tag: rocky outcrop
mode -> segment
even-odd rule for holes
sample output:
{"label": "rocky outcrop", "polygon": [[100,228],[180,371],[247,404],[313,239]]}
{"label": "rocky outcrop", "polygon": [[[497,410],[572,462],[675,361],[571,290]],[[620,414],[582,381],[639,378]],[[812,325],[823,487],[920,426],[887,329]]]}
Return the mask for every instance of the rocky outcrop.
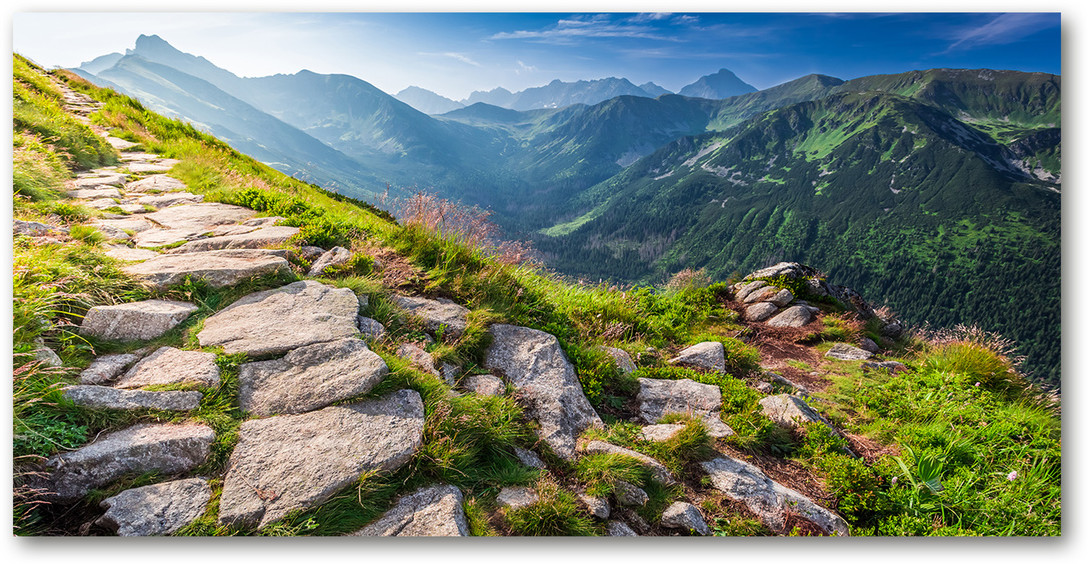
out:
{"label": "rocky outcrop", "polygon": [[584,394],[574,369],[554,336],[534,329],[498,324],[491,327],[493,341],[486,354],[485,367],[500,374],[517,389],[521,397],[527,404],[527,413],[540,424],[540,436],[558,456],[567,459],[574,458],[576,437],[590,426],[604,426]]}
{"label": "rocky outcrop", "polygon": [[613,485],[613,495],[618,505],[624,507],[643,507],[649,500],[649,496],[645,491],[631,483],[621,480],[616,480]]}
{"label": "rocky outcrop", "polygon": [[759,322],[764,321],[772,316],[779,311],[779,307],[773,304],[766,302],[760,302],[747,307],[745,311],[745,318],[749,321]]}
{"label": "rocky outcrop", "polygon": [[283,517],[292,511],[310,508],[321,503],[368,471],[393,471],[409,461],[422,441],[424,417],[422,398],[414,390],[400,390],[382,398],[345,405],[329,407],[300,415],[283,415],[243,422],[239,432],[239,441],[231,456],[220,502],[220,523],[248,527],[262,527]]}
{"label": "rocky outcrop", "polygon": [[724,346],[720,341],[708,341],[693,345],[680,351],[677,357],[669,360],[668,364],[690,367],[724,374],[726,370]]}
{"label": "rocky outcrop", "polygon": [[770,528],[779,533],[786,532],[787,517],[791,514],[796,514],[810,521],[826,533],[836,535],[849,535],[849,526],[842,518],[817,504],[807,497],[772,480],[758,468],[746,462],[723,455],[712,460],[700,463],[714,487],[731,499],[742,502]]}
{"label": "rocky outcrop", "polygon": [[162,347],[137,363],[114,383],[114,387],[131,389],[154,385],[189,384],[207,387],[217,387],[220,380],[219,369],[216,363],[214,354],[198,351],[181,350],[171,347]]}
{"label": "rocky outcrop", "polygon": [[143,262],[122,267],[124,272],[141,280],[158,289],[164,289],[184,282],[186,278],[205,281],[212,288],[220,288],[234,285],[248,278],[257,276],[289,273],[290,269],[287,259],[275,253],[257,249],[225,249],[211,251],[174,254],[163,254],[149,259]]}
{"label": "rocky outcrop", "polygon": [[438,485],[421,489],[402,497],[394,507],[381,516],[378,520],[353,534],[355,536],[468,536],[469,530],[466,516],[462,507],[463,495],[457,487],[450,485]]}
{"label": "rocky outcrop", "polygon": [[100,409],[134,410],[141,409],[152,409],[166,411],[189,411],[198,407],[203,395],[196,391],[161,391],[121,390],[105,386],[87,385],[67,386],[62,391],[64,398],[78,406]]}
{"label": "rocky outcrop", "polygon": [[299,281],[279,288],[255,293],[244,297],[207,319],[197,336],[201,346],[222,346],[226,353],[244,352],[252,356],[281,354],[297,347],[354,336],[357,331],[355,321],[359,307],[359,300],[349,288],[338,289],[312,281]]}
{"label": "rocky outcrop", "polygon": [[191,478],[130,489],[102,501],[100,506],[108,511],[95,523],[115,531],[119,536],[155,536],[168,535],[191,523],[202,515],[213,494],[206,480],[201,478]]}
{"label": "rocky outcrop", "polygon": [[678,501],[673,503],[663,511],[661,518],[661,523],[664,527],[689,531],[697,535],[706,536],[711,534],[711,532],[698,508],[687,502]]}
{"label": "rocky outcrop", "polygon": [[294,349],[281,359],[253,362],[241,365],[239,372],[239,403],[241,408],[258,416],[302,413],[323,407],[342,399],[365,393],[381,382],[388,373],[388,368],[380,356],[370,350],[363,341],[352,337],[334,341],[310,345]]}
{"label": "rocky outcrop", "polygon": [[189,303],[169,300],[147,300],[117,305],[92,307],[85,316],[80,326],[80,333],[85,336],[90,336],[105,340],[117,340],[126,341],[155,339],[180,324],[199,308],[195,305]]}
{"label": "rocky outcrop", "polygon": [[742,283],[764,279],[786,279],[804,289],[801,295],[796,297],[806,299],[807,295],[819,298],[832,298],[851,310],[857,312],[864,320],[874,315],[872,307],[856,292],[849,288],[829,283],[824,275],[814,268],[794,262],[782,262],[773,266],[753,272],[745,277]]}
{"label": "rocky outcrop", "polygon": [[467,327],[467,317],[469,310],[447,299],[432,300],[420,297],[393,296],[394,303],[410,314],[422,319],[427,330],[436,336],[440,332],[445,336],[454,339],[458,339]]}
{"label": "rocky outcrop", "polygon": [[105,486],[125,476],[154,472],[165,474],[177,474],[191,470],[206,460],[215,437],[214,431],[205,425],[142,424],[111,433],[77,450],[51,457],[45,465],[50,469],[54,495],[62,501],[74,501],[86,495],[90,489]]}

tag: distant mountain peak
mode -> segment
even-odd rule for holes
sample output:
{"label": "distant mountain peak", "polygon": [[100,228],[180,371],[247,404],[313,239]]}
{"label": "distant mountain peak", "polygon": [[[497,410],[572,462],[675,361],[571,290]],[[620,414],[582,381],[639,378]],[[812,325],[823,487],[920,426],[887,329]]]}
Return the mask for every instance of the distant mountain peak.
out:
{"label": "distant mountain peak", "polygon": [[465,107],[462,103],[453,100],[440,95],[432,91],[413,85],[403,89],[394,95],[396,99],[411,106],[417,110],[427,114],[442,114]]}
{"label": "distant mountain peak", "polygon": [[686,86],[678,93],[683,96],[713,99],[721,99],[757,91],[756,88],[740,79],[730,70],[723,68],[716,73],[702,77],[693,83]]}

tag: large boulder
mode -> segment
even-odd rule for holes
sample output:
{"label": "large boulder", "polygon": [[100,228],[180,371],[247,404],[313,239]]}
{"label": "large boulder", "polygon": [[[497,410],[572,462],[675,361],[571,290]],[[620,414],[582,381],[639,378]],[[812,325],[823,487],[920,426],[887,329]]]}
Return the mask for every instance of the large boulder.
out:
{"label": "large boulder", "polygon": [[184,282],[186,278],[204,281],[213,288],[232,286],[245,279],[256,276],[276,274],[288,274],[290,270],[289,264],[285,257],[273,252],[257,249],[225,249],[211,251],[176,254],[162,254],[139,263],[123,266],[122,270],[158,289],[164,289]]}
{"label": "large boulder", "polygon": [[426,329],[436,335],[440,330],[445,335],[453,339],[459,338],[466,328],[469,310],[447,299],[440,298],[435,300],[420,297],[400,296],[394,296],[393,302],[410,314],[420,318],[424,321]]}
{"label": "large boulder", "polygon": [[194,304],[169,300],[146,300],[117,305],[92,307],[84,317],[80,327],[80,333],[85,336],[91,336],[105,340],[119,340],[126,341],[155,339],[181,323],[199,308]]}
{"label": "large boulder", "polygon": [[244,352],[252,356],[279,354],[298,347],[354,336],[358,330],[355,323],[360,301],[350,289],[330,287],[313,281],[299,281],[276,289],[259,292],[245,296],[206,320],[197,338],[202,346],[222,346],[226,353]]}
{"label": "large boulder", "polygon": [[205,462],[215,437],[214,431],[206,425],[141,424],[108,434],[77,450],[48,458],[46,466],[50,469],[54,495],[62,501],[74,501],[86,495],[91,489],[108,485],[125,476],[156,472],[164,474],[176,474],[188,471]]}
{"label": "large boulder", "polygon": [[712,437],[721,437],[734,434],[733,430],[721,421],[719,413],[721,405],[721,392],[718,386],[698,383],[688,379],[672,380],[639,378],[640,390],[636,398],[639,402],[639,413],[644,422],[655,424],[664,416],[670,414],[679,414],[690,415],[701,420],[706,424],[708,433]]}
{"label": "large boulder", "polygon": [[378,520],[353,534],[355,536],[468,536],[469,532],[467,519],[462,506],[464,496],[457,487],[450,485],[437,485],[418,490],[401,498],[394,507],[381,516]]}
{"label": "large boulder", "polygon": [[203,514],[212,494],[206,480],[201,478],[191,478],[129,489],[102,501],[100,505],[107,512],[95,523],[113,530],[120,536],[154,536],[169,535],[194,521]]}
{"label": "large boulder", "polygon": [[717,341],[706,341],[691,346],[681,350],[675,358],[668,360],[669,364],[691,367],[716,372],[722,374],[726,372],[724,345]]}
{"label": "large boulder", "polygon": [[339,400],[365,393],[379,383],[388,373],[388,368],[380,356],[370,350],[363,341],[353,338],[345,338],[340,340],[310,345],[294,349],[281,359],[253,362],[241,365],[239,372],[239,402],[242,409],[258,416],[301,413],[324,407]]}
{"label": "large boulder", "polygon": [[424,415],[422,399],[415,390],[401,390],[378,399],[331,407],[299,415],[285,415],[247,421],[240,426],[238,443],[231,456],[221,498],[219,519],[221,523],[250,527],[261,527],[282,518],[292,511],[308,509],[325,501],[369,471],[392,472],[409,461],[422,442]]}
{"label": "large boulder", "polygon": [[121,390],[105,386],[88,385],[66,386],[62,391],[64,398],[76,405],[90,408],[127,410],[148,409],[167,411],[185,411],[197,409],[203,396],[199,391],[163,391]]}
{"label": "large boulder", "polygon": [[137,363],[114,383],[114,387],[131,389],[154,385],[191,384],[207,387],[217,387],[220,380],[219,368],[216,363],[216,356],[212,353],[197,351],[180,350],[172,347],[162,347]]}
{"label": "large boulder", "polygon": [[747,307],[745,311],[745,317],[748,321],[759,322],[767,319],[779,311],[779,308],[774,304],[767,302],[760,302]]}
{"label": "large boulder", "polygon": [[575,453],[576,439],[587,427],[604,425],[584,394],[573,367],[554,336],[538,330],[510,325],[497,324],[490,327],[493,341],[486,354],[485,367],[498,373],[517,389],[520,396],[527,404],[527,413],[539,423],[541,437],[557,455],[565,459],[572,459]]}
{"label": "large boulder", "polygon": [[779,533],[786,532],[787,516],[797,514],[813,523],[826,533],[841,536],[849,536],[849,526],[842,518],[803,495],[772,480],[759,468],[746,462],[725,455],[699,464],[709,477],[713,486],[731,499],[742,502],[770,528]]}

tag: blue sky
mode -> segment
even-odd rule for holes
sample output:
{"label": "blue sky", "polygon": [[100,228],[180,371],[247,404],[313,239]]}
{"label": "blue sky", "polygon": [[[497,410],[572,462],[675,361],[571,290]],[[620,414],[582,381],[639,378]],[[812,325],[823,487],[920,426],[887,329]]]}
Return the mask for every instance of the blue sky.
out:
{"label": "blue sky", "polygon": [[1058,13],[620,13],[589,14],[547,13],[107,13],[17,13],[13,15],[13,49],[46,66],[73,66],[99,55],[131,48],[139,34],[157,34],[180,50],[201,56],[243,77],[309,71],[353,74],[392,94],[411,84],[460,100],[474,90],[501,86],[515,91],[557,79],[568,81],[619,76],[638,84],[651,81],[674,91],[704,75],[726,67],[757,88],[769,87],[813,72],[844,78],[938,67],[1007,69],[1061,74],[1061,19]]}

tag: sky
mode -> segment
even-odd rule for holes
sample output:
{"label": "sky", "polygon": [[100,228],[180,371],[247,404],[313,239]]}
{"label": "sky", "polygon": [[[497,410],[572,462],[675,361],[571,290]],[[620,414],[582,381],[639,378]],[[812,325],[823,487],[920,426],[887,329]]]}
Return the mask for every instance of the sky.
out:
{"label": "sky", "polygon": [[44,66],[76,66],[97,56],[132,48],[139,34],[156,34],[180,50],[201,57],[242,77],[302,71],[351,74],[393,94],[412,84],[461,100],[474,91],[503,87],[513,92],[559,79],[569,81],[617,76],[639,84],[651,81],[674,92],[703,76],[725,67],[756,88],[766,88],[813,72],[844,78],[930,68],[993,68],[1061,74],[1061,13],[711,13],[707,12],[511,13],[442,13],[156,12],[32,12],[50,7],[33,5],[12,14],[13,50]]}

